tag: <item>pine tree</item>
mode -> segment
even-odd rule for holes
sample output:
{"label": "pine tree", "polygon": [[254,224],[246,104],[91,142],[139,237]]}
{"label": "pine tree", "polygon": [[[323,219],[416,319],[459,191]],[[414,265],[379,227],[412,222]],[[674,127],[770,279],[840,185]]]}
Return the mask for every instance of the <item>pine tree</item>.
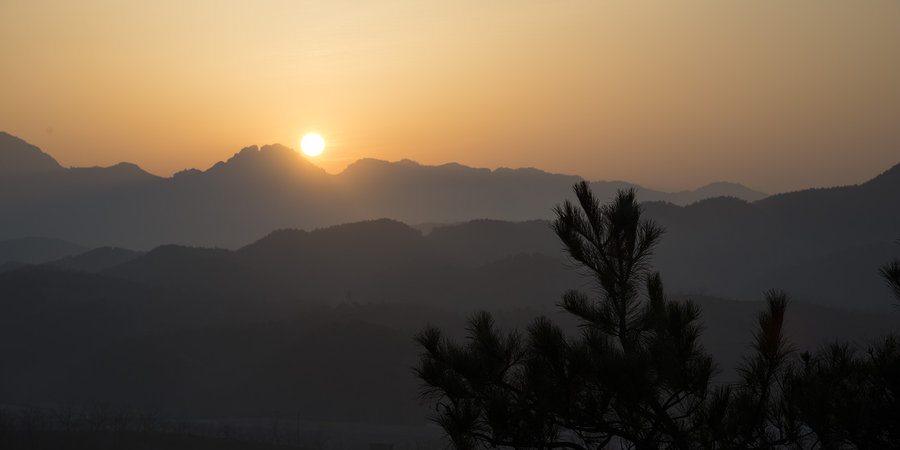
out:
{"label": "pine tree", "polygon": [[[691,302],[674,302],[666,298],[660,274],[651,271],[650,259],[663,230],[643,217],[633,191],[620,191],[612,202],[601,205],[584,182],[574,185],[577,203],[567,201],[556,208],[553,228],[577,268],[593,282],[593,292],[566,291],[559,306],[579,320],[578,333],[567,333],[544,316],[536,319],[524,333],[499,331],[491,315],[483,311],[470,318],[466,343],[455,343],[430,326],[416,336],[423,350],[415,373],[424,382],[423,393],[435,406],[434,418],[457,448],[505,447],[550,449],[629,448],[641,449],[892,448],[900,441],[900,338],[892,335],[873,342],[864,353],[840,342],[796,357],[782,331],[789,299],[782,291],[766,292],[766,308],[760,314],[751,350],[738,369],[739,381],[731,385],[711,385],[716,366],[699,343],[699,308]],[[881,267],[882,275],[900,301],[900,259]]]}
{"label": "pine tree", "polygon": [[715,366],[699,343],[698,306],[666,299],[660,275],[650,272],[650,257],[663,232],[660,226],[642,218],[642,211],[633,191],[620,191],[611,204],[600,204],[584,181],[574,186],[577,204],[568,201],[557,207],[553,228],[574,260],[594,282],[597,295],[572,290],[564,294],[560,306],[580,320],[580,334],[571,337],[545,317],[534,320],[524,337],[516,332],[501,334],[489,313],[478,313],[470,320],[467,343],[460,345],[443,338],[439,330],[429,327],[416,337],[424,350],[415,374],[425,383],[424,393],[435,402],[435,421],[441,425],[456,447],[501,446],[541,448],[593,448],[613,442],[627,443],[637,448],[689,448],[704,425],[693,418],[703,407]]}

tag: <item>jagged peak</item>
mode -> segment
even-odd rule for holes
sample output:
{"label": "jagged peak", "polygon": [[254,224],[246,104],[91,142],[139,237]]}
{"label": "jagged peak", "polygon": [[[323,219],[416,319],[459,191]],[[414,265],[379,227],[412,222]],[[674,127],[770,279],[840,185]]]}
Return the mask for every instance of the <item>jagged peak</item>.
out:
{"label": "jagged peak", "polygon": [[198,175],[204,172],[194,168],[189,168],[191,169],[184,169],[173,174],[173,178],[178,178],[188,176]]}
{"label": "jagged peak", "polygon": [[286,146],[277,143],[261,146],[253,145],[245,147],[224,162],[220,162],[215,165],[223,164],[236,163],[264,158],[279,157],[284,157],[302,159],[298,152]]}
{"label": "jagged peak", "polygon": [[272,152],[281,153],[300,156],[300,155],[297,151],[292,148],[286,146],[279,143],[272,144],[265,145],[258,151],[261,153]]}
{"label": "jagged peak", "polygon": [[[204,173],[231,172],[238,170],[254,170],[277,171],[281,172],[301,170],[307,172],[316,172],[324,175],[325,171],[305,158],[292,148],[276,143],[260,147],[256,145],[245,147],[225,161],[218,162]],[[181,175],[187,175],[194,172],[182,171]]]}

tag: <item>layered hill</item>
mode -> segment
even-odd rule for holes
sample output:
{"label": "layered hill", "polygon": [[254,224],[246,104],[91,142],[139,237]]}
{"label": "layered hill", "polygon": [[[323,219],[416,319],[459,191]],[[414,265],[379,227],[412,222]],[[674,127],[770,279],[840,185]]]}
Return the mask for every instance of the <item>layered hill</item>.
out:
{"label": "layered hill", "polygon": [[[329,175],[295,151],[280,145],[246,148],[206,170],[187,169],[169,178],[157,177],[128,162],[105,168],[64,168],[42,150],[8,134],[0,132],[0,207],[4,220],[0,221],[0,240],[34,236],[52,236],[92,247],[113,246],[144,250],[165,244],[197,245],[237,248],[272,230],[284,228],[310,229],[350,222],[388,217],[412,224],[431,222],[458,222],[484,218],[518,221],[550,218],[552,206],[569,193],[571,186],[581,177],[548,173],[535,169],[477,169],[455,164],[428,167],[408,160],[390,162],[368,159],[358,161],[339,174]],[[611,198],[619,188],[635,188],[642,200],[687,204],[709,196],[734,195],[752,201],[765,195],[730,183],[717,183],[692,191],[665,193],[622,182],[597,181],[591,184],[601,198]]]}
{"label": "layered hill", "polygon": [[[418,351],[410,337],[429,322],[460,338],[466,317],[479,308],[494,311],[501,326],[523,328],[537,315],[547,315],[573,333],[579,332],[570,315],[561,314],[556,305],[565,289],[593,289],[590,283],[568,267],[546,222],[478,221],[438,228],[426,235],[402,223],[385,219],[312,230],[279,230],[237,250],[166,245],[143,254],[107,248],[0,273],[0,355],[5,365],[0,374],[0,404],[108,404],[118,408],[157,408],[166,414],[192,418],[283,417],[346,422],[422,424],[428,413],[417,400],[418,383],[410,370]],[[861,342],[897,328],[897,315],[855,309],[836,309],[794,300],[790,305],[787,326],[790,342],[800,350],[814,348],[836,338]],[[725,382],[751,342],[755,314],[763,307],[760,301],[737,302],[696,294],[688,296],[703,307],[704,344],[721,363]],[[667,268],[661,266],[667,284],[678,284]]]}
{"label": "layered hill", "polygon": [[[258,271],[254,247],[269,245],[281,249],[283,263],[252,276],[278,275],[288,292],[302,282],[283,274],[296,269],[298,255],[319,255],[321,261],[301,267],[334,284],[338,261],[347,273],[363,274],[371,280],[388,279],[396,256],[420,253],[421,263],[411,264],[412,270],[454,261],[481,265],[525,252],[558,260],[562,253],[546,222],[555,204],[570,196],[571,184],[580,177],[546,173],[535,169],[476,169],[454,164],[427,167],[408,160],[392,163],[370,159],[360,160],[336,176],[328,174],[285,146],[248,147],[205,171],[183,171],[170,178],[154,177],[127,163],[107,168],[64,169],[37,148],[6,134],[0,134],[0,151],[7,168],[0,181],[10,188],[0,189],[0,236],[55,236],[88,247],[115,245],[138,250],[174,244],[145,255],[165,261],[159,266],[173,268],[199,257],[196,266],[228,270],[227,261],[210,262],[206,256],[231,254],[186,246],[238,248],[277,229],[283,230],[238,252]],[[635,187],[648,215],[667,229],[655,261],[670,286],[680,292],[704,293],[738,299],[757,298],[765,288],[787,288],[808,302],[860,308],[881,308],[890,300],[875,275],[878,267],[897,252],[900,224],[900,164],[860,185],[804,190],[762,198],[740,186],[720,183],[691,192],[665,194],[621,182],[592,182],[592,187],[600,198],[611,198],[617,189]],[[356,268],[359,248],[331,248],[322,241],[342,232],[347,242],[361,243],[369,232],[351,225],[320,232],[298,231],[387,216],[406,223],[427,223],[429,247],[443,246],[440,255],[424,252],[413,230],[387,232],[364,265]],[[131,256],[108,251],[88,256],[97,270],[109,268]],[[0,251],[0,270],[59,258],[75,251],[41,259],[17,258]],[[18,240],[18,254],[40,255],[43,240]],[[341,295],[366,289],[362,281],[352,281]],[[324,282],[308,288],[327,298]],[[747,197],[714,197],[721,192]],[[453,221],[461,226],[441,225]]]}
{"label": "layered hill", "polygon": [[[205,171],[187,170],[169,178],[155,177],[128,163],[106,168],[65,169],[37,148],[0,133],[0,399],[0,404],[109,405],[119,408],[157,408],[165,414],[188,418],[283,417],[307,420],[421,424],[428,413],[416,399],[418,385],[410,370],[418,353],[410,337],[429,322],[459,337],[466,317],[477,309],[493,310],[501,326],[522,328],[537,315],[547,315],[575,334],[577,326],[555,306],[565,289],[594,287],[572,269],[550,227],[551,208],[570,195],[571,184],[581,178],[526,169],[474,169],[459,165],[423,166],[410,161],[361,160],[339,175],[329,175],[286,146],[249,147]],[[725,382],[746,350],[764,289],[785,288],[792,295],[786,330],[797,350],[811,349],[838,338],[860,342],[897,329],[897,315],[886,314],[893,300],[877,274],[877,267],[900,254],[900,165],[863,184],[764,196],[736,185],[719,184],[689,192],[659,193],[621,182],[592,182],[599,197],[610,198],[619,188],[636,188],[647,215],[667,229],[653,261],[673,297],[697,300],[703,310],[704,344],[722,365]]]}

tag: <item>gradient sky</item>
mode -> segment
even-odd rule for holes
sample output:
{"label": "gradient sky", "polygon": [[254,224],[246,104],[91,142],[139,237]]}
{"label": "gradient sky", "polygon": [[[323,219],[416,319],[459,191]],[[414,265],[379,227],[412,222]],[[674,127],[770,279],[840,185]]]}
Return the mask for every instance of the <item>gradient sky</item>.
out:
{"label": "gradient sky", "polygon": [[767,192],[861,182],[900,162],[900,2],[895,0],[845,1],[446,1],[399,0],[257,1],[155,1],[151,2],[0,0],[0,129],[39,146],[67,166],[107,165],[126,160],[163,176],[185,168],[207,168],[245,146],[278,142],[296,148],[304,132],[319,131],[330,145],[314,162],[334,173],[361,156],[392,160],[407,158],[427,164],[455,162],[477,167],[534,167],[553,172],[578,174],[593,180],[619,179],[668,190],[692,188],[717,180],[736,181]]}

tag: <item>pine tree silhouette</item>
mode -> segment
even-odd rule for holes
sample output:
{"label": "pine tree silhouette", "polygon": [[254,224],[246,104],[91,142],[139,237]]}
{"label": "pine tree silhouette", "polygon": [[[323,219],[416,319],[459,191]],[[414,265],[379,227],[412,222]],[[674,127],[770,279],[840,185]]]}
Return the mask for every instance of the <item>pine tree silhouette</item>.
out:
{"label": "pine tree silhouette", "polygon": [[[491,314],[481,311],[470,318],[466,343],[455,343],[432,326],[415,336],[423,350],[414,374],[423,382],[422,395],[434,404],[434,419],[458,449],[504,446],[522,448],[746,449],[751,448],[895,448],[900,439],[900,338],[892,334],[872,343],[863,355],[850,344],[838,343],[796,356],[785,338],[784,325],[789,298],[785,291],[766,292],[766,308],[760,314],[751,349],[738,369],[739,381],[731,385],[711,385],[716,365],[699,343],[699,308],[691,302],[673,302],[666,298],[660,274],[651,271],[650,258],[664,230],[643,217],[633,191],[620,191],[609,204],[601,204],[583,181],[573,186],[577,203],[567,201],[556,207],[553,228],[577,268],[593,282],[593,292],[567,291],[558,306],[578,318],[580,329],[573,336],[544,317],[537,318],[524,333],[499,331]],[[880,272],[900,301],[900,259],[883,266]]]}

